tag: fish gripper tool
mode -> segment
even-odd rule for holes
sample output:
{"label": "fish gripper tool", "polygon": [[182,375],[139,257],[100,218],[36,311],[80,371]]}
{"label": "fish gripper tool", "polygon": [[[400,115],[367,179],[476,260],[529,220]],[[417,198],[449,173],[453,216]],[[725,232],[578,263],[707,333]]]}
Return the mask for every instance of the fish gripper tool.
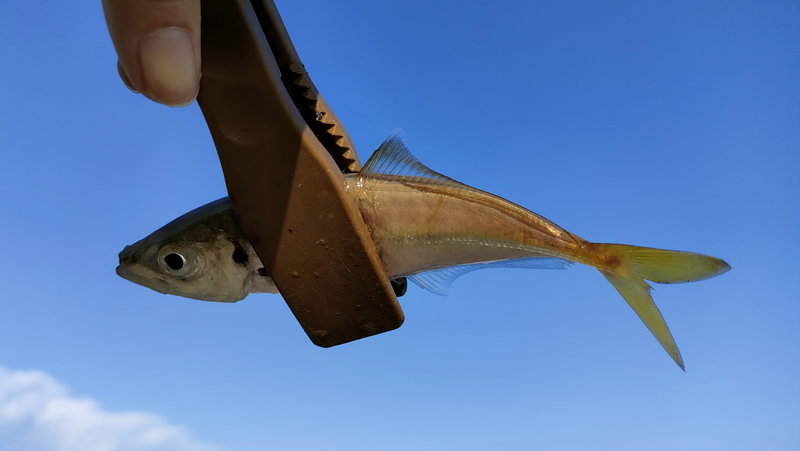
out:
{"label": "fish gripper tool", "polygon": [[244,231],[287,304],[311,340],[319,346],[329,347],[395,329],[403,323],[404,315],[381,263],[374,243],[355,203],[345,193],[343,172],[357,172],[360,168],[359,158],[345,129],[317,91],[299,58],[272,0],[202,0],[202,77],[198,101],[215,143],[233,208]]}

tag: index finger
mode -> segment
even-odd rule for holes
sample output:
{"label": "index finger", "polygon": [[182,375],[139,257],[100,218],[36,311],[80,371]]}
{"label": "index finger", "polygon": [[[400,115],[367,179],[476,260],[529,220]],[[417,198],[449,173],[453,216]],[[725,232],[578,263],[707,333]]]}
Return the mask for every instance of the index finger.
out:
{"label": "index finger", "polygon": [[135,90],[158,102],[172,106],[179,106],[191,103],[197,97],[200,75],[200,0],[102,0],[108,27],[118,55],[121,70]]}

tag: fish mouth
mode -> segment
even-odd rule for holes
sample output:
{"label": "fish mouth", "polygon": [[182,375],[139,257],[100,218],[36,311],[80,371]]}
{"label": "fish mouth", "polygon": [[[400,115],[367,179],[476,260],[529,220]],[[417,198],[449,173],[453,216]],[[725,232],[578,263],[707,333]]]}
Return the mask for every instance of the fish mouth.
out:
{"label": "fish mouth", "polygon": [[125,264],[137,264],[139,259],[137,251],[140,246],[137,246],[138,243],[134,244],[125,246],[122,251],[118,255],[120,265]]}
{"label": "fish mouth", "polygon": [[126,265],[121,264],[117,266],[115,271],[118,276],[135,283],[140,284],[140,278]]}
{"label": "fish mouth", "polygon": [[142,285],[143,277],[139,276],[130,266],[123,263],[120,263],[116,268],[115,273],[120,277],[134,283]]}
{"label": "fish mouth", "polygon": [[119,263],[115,271],[118,276],[135,283],[140,284],[139,278],[131,267],[131,265],[136,264],[138,259],[134,258],[135,253],[134,246],[130,245],[126,245],[118,255]]}
{"label": "fish mouth", "polygon": [[122,278],[139,285],[146,287],[163,294],[170,294],[170,284],[166,281],[153,277],[148,277],[138,272],[135,267],[122,263],[120,263],[115,270],[116,274]]}

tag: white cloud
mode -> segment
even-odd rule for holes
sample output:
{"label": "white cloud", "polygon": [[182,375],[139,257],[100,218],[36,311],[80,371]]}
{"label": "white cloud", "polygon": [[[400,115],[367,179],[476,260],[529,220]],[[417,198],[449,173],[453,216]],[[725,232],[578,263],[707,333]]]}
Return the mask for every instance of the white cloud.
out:
{"label": "white cloud", "polygon": [[13,371],[0,367],[0,448],[19,451],[205,451],[217,449],[212,446],[196,442],[185,429],[171,424],[157,415],[144,412],[111,412],[104,410],[92,399],[73,397],[66,387],[47,374],[39,371]]}

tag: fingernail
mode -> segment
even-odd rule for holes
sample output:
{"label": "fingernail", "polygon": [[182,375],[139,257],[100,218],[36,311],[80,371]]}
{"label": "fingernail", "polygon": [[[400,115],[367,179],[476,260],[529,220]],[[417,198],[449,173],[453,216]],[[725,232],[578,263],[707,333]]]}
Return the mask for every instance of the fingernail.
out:
{"label": "fingernail", "polygon": [[157,101],[172,106],[181,106],[190,103],[196,98],[198,90],[198,77],[192,44],[187,30],[179,27],[169,27],[153,31],[142,40],[140,46],[140,60],[145,94]]}
{"label": "fingernail", "polygon": [[128,89],[134,93],[138,94],[141,92],[136,89],[130,79],[125,70],[119,61],[117,65],[119,75],[124,84]]}

